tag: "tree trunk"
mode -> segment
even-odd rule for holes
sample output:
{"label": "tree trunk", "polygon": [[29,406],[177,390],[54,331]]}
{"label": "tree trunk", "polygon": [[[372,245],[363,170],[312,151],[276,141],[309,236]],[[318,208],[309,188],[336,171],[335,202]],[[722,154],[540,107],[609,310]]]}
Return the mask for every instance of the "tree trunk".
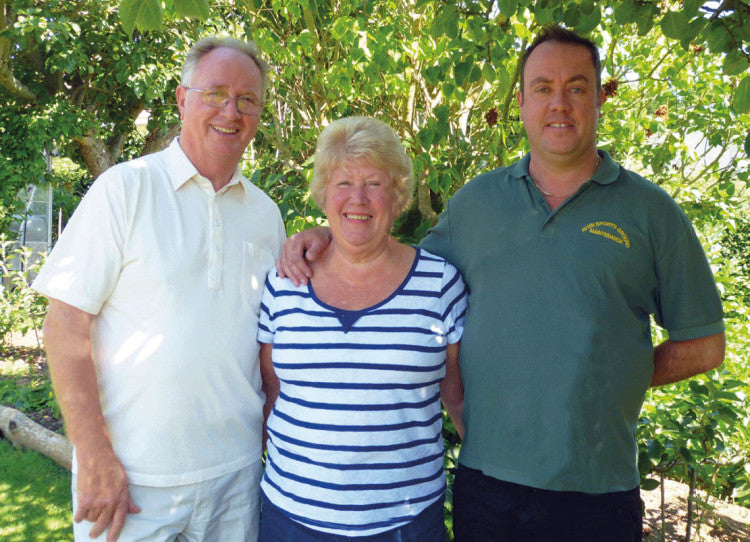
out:
{"label": "tree trunk", "polygon": [[95,179],[103,172],[115,164],[115,161],[105,143],[97,138],[89,136],[84,136],[73,139],[78,145],[90,174]]}
{"label": "tree trunk", "polygon": [[10,441],[15,447],[32,449],[48,457],[67,470],[72,470],[72,455],[73,447],[69,440],[63,436],[51,431],[36,423],[20,412],[14,409],[0,405],[0,434]]}
{"label": "tree trunk", "polygon": [[167,130],[151,130],[146,137],[142,151],[142,155],[150,154],[162,150],[169,145],[174,138],[179,134],[181,125],[178,121],[173,124],[170,124]]}

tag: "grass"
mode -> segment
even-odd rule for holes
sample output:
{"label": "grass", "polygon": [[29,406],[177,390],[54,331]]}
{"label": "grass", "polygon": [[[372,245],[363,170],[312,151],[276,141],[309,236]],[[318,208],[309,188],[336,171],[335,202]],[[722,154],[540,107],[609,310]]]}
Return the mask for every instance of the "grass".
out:
{"label": "grass", "polygon": [[[0,540],[5,542],[73,541],[71,521],[70,473],[43,455],[33,451],[14,448],[7,440],[0,438]],[[39,349],[31,347],[14,348],[2,345],[0,349],[0,403],[19,409],[38,421],[55,422],[54,417],[59,415],[53,399]]]}
{"label": "grass", "polygon": [[0,510],[0,540],[7,542],[67,541],[72,540],[71,517],[70,473],[58,466],[51,460],[36,452],[16,449],[6,440],[0,438]]}

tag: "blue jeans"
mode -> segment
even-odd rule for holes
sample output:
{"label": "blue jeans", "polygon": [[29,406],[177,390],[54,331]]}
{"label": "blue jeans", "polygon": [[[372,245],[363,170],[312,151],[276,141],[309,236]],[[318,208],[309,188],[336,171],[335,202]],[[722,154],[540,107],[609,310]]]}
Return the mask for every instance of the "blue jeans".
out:
{"label": "blue jeans", "polygon": [[264,494],[261,494],[261,524],[259,542],[411,542],[444,542],[446,538],[443,513],[443,497],[429,506],[406,525],[400,528],[374,535],[349,537],[330,534],[308,528],[292,520],[279,508],[271,503]]}
{"label": "blue jeans", "polygon": [[459,464],[453,489],[454,527],[455,542],[640,542],[642,538],[642,512],[639,488],[627,491],[599,494],[565,491],[549,491],[503,481],[485,475],[480,471]]}

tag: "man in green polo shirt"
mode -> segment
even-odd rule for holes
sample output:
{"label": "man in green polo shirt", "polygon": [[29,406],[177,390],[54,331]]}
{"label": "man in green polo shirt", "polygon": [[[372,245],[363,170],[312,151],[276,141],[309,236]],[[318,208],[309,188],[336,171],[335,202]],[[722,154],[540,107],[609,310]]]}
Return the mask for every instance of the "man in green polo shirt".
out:
{"label": "man in green polo shirt", "polygon": [[[641,511],[635,427],[647,387],[674,382],[719,366],[725,354],[721,303],[704,252],[687,218],[664,190],[616,164],[606,152],[596,148],[596,131],[603,98],[599,55],[594,43],[558,26],[545,30],[524,53],[518,101],[531,152],[516,164],[480,175],[465,185],[449,202],[446,210],[420,246],[449,260],[461,270],[470,292],[465,332],[461,345],[461,374],[466,392],[463,414],[466,431],[454,487],[454,528],[456,542],[527,541],[621,542],[641,540]],[[303,235],[290,242],[280,271],[304,281],[310,272],[300,255],[302,246],[308,247],[308,260],[321,250],[322,238]],[[668,331],[670,339],[655,347],[651,344],[650,317]]]}

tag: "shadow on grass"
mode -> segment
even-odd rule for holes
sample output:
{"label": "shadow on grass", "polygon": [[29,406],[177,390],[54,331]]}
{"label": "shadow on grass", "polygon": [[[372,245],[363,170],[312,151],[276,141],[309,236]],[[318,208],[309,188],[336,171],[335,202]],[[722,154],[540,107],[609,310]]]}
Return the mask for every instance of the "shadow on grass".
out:
{"label": "shadow on grass", "polygon": [[7,542],[72,541],[70,502],[70,474],[47,458],[36,452],[16,449],[6,440],[0,438],[0,500],[0,540]]}

